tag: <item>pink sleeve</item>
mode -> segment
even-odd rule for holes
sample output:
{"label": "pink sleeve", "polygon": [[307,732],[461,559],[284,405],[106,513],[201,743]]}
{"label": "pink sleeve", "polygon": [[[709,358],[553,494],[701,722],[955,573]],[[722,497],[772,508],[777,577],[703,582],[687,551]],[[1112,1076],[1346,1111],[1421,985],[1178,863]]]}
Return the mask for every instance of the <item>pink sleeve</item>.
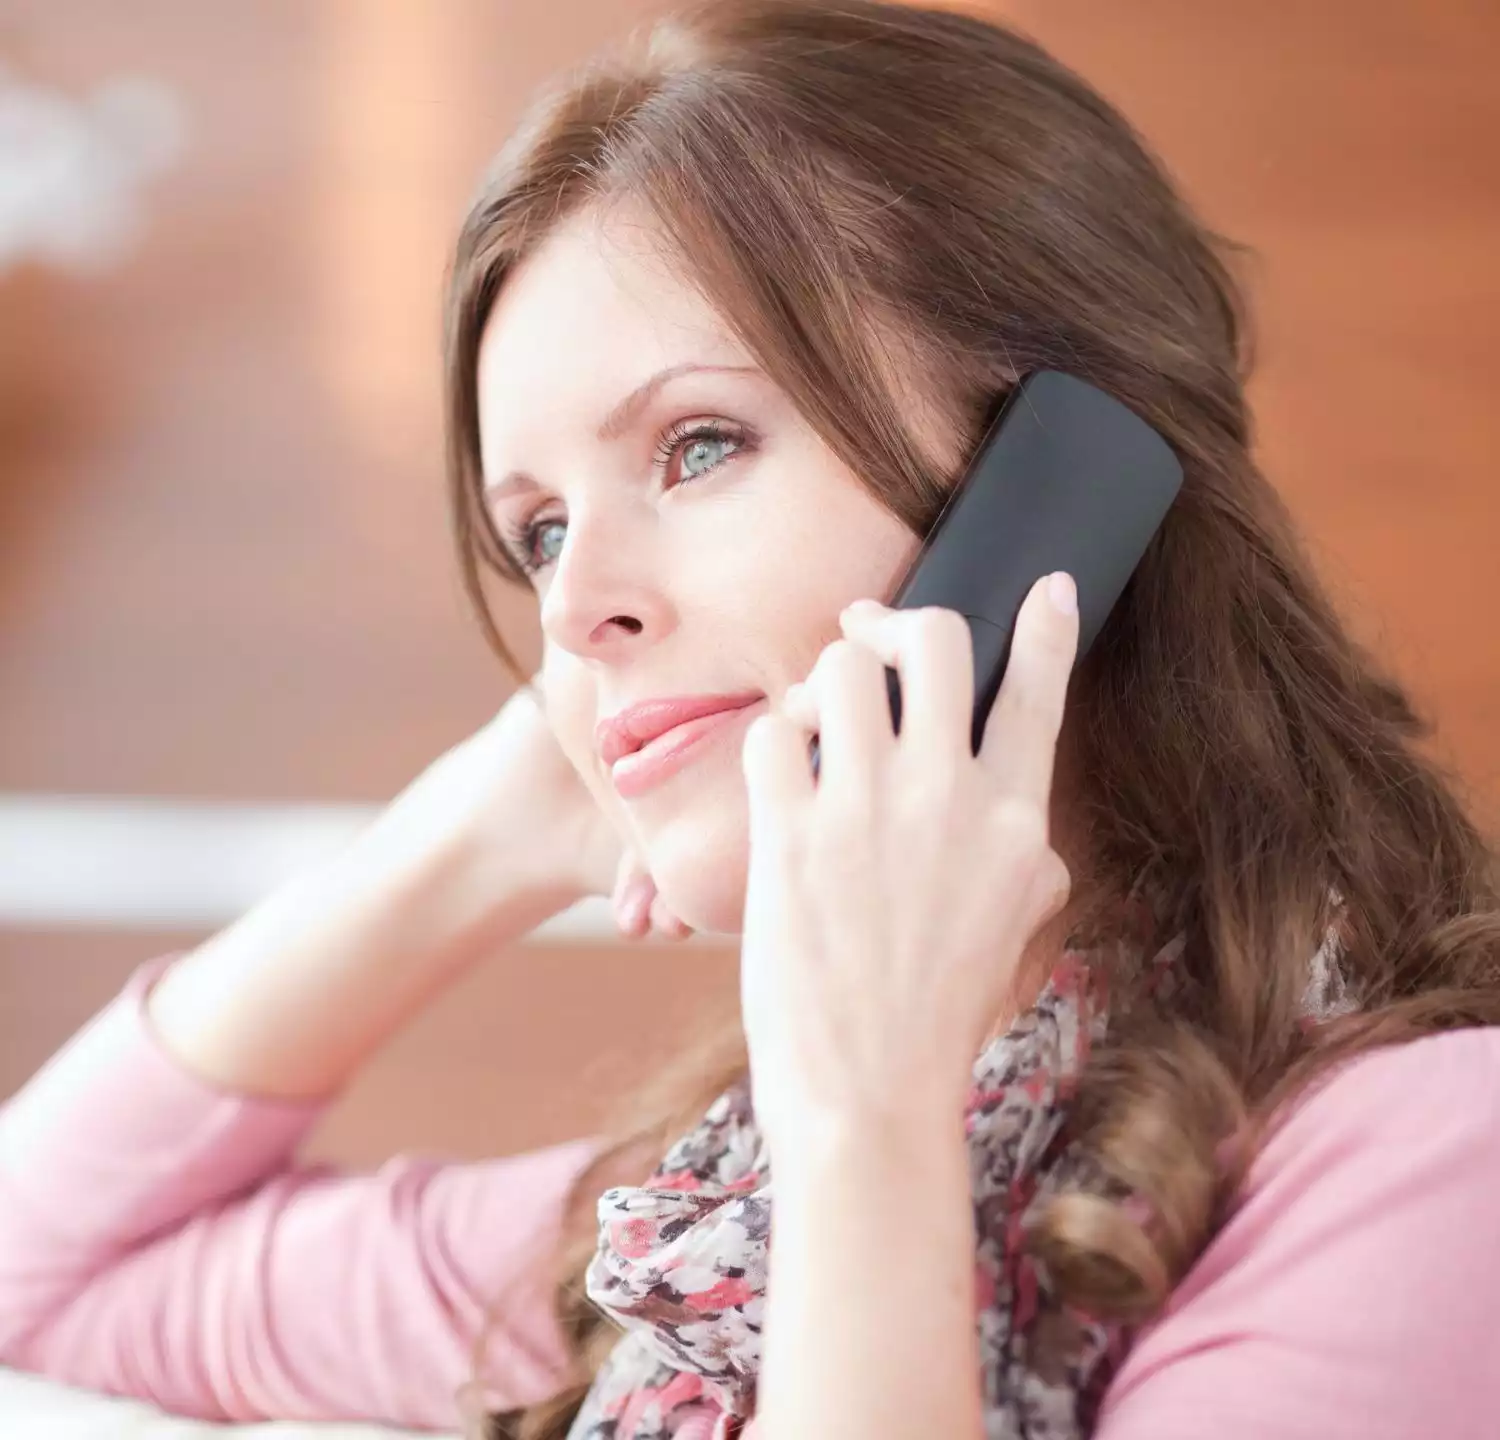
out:
{"label": "pink sleeve", "polygon": [[1095,1440],[1410,1440],[1415,1437],[1473,1440],[1500,1434],[1500,1031],[1465,1029],[1360,1057],[1303,1104],[1260,1156],[1247,1185],[1246,1200],[1180,1286],[1166,1316],[1140,1338],[1107,1394]]}
{"label": "pink sleeve", "polygon": [[366,1176],[295,1166],[291,1156],[321,1108],[218,1093],[176,1066],[147,1029],[142,1001],[159,967],[144,970],[0,1112],[0,1362],[76,1385],[148,1399],[173,1412],[213,1419],[364,1419],[419,1427],[456,1428],[458,1391],[472,1376],[472,1350],[489,1303],[504,1298],[488,1364],[493,1409],[544,1398],[558,1388],[562,1352],[545,1279],[566,1191],[592,1152],[586,1143],[476,1165],[403,1157]]}

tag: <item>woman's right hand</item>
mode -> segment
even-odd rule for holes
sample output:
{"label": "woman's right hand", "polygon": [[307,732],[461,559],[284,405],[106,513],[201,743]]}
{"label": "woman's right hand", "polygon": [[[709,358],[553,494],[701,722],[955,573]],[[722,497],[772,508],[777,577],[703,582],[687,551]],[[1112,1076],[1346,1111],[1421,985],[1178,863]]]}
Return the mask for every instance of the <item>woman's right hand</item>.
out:
{"label": "woman's right hand", "polygon": [[557,910],[587,896],[608,895],[619,933],[629,938],[680,939],[691,933],[664,905],[647,870],[565,756],[546,717],[544,696],[537,681],[520,688],[487,724],[431,764],[378,818],[361,843],[387,856],[442,856],[444,864],[468,878],[476,924],[483,925],[486,893],[501,894],[500,876],[517,874],[522,884],[554,898]]}
{"label": "woman's right hand", "polygon": [[340,853],[295,878],[166,971],[152,991],[147,1007],[158,1038],[181,1063],[208,1081],[235,1092],[303,1099],[334,1094],[384,1040],[456,977],[581,898],[614,889],[624,934],[686,934],[662,913],[659,900],[627,912],[622,908],[631,883],[647,880],[559,746],[534,693],[522,690],[486,725],[432,763]]}

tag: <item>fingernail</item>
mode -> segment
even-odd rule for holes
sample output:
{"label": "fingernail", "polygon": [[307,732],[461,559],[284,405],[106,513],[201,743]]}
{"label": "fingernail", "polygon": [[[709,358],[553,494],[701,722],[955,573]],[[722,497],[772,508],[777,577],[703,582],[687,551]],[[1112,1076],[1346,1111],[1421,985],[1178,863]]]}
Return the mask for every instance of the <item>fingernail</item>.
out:
{"label": "fingernail", "polygon": [[621,923],[627,930],[639,927],[645,920],[654,897],[653,886],[647,878],[638,878],[627,888],[619,909]]}
{"label": "fingernail", "polygon": [[862,598],[852,602],[843,609],[842,615],[871,615],[879,613],[886,608],[877,601],[869,598]]}
{"label": "fingernail", "polygon": [[1050,601],[1058,612],[1065,615],[1077,614],[1078,602],[1076,585],[1070,574],[1060,571],[1049,575],[1047,583],[1047,590]]}

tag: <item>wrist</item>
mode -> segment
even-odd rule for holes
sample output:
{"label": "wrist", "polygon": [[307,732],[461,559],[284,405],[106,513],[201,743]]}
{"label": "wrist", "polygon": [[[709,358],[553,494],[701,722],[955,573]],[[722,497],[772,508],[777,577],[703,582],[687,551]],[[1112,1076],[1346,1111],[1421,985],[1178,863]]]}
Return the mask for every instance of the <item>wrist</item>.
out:
{"label": "wrist", "polygon": [[165,1047],[186,1069],[233,1091],[300,1099],[329,1097],[392,1032],[473,963],[525,934],[567,901],[556,892],[532,884],[488,849],[489,863],[455,839],[425,847],[387,846],[367,833],[332,860],[301,875],[172,967],[148,1002],[153,1027]]}
{"label": "wrist", "polygon": [[768,1138],[778,1199],[825,1194],[830,1186],[841,1188],[847,1184],[881,1186],[910,1177],[918,1178],[960,1173],[967,1189],[967,1147],[963,1099],[944,1087],[874,1099],[869,1103],[836,1107],[800,1106],[792,1117],[771,1128]]}
{"label": "wrist", "polygon": [[461,962],[515,942],[544,921],[584,897],[585,889],[578,879],[533,846],[497,834],[482,824],[461,824],[430,836],[413,836],[408,828],[383,831],[378,822],[349,849],[341,864],[345,889],[422,941],[419,950]]}
{"label": "wrist", "polygon": [[974,1215],[963,1121],[945,1106],[928,1116],[915,1107],[894,1118],[887,1107],[876,1121],[872,1111],[796,1131],[780,1151],[772,1144],[774,1226],[757,1415],[767,1435],[872,1436],[978,1436],[982,1431],[976,1315]]}

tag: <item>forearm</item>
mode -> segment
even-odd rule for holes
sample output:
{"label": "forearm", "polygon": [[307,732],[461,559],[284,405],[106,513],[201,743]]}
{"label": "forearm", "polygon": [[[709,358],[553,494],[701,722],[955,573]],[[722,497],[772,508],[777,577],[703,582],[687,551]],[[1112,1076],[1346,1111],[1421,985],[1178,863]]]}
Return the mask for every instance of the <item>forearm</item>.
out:
{"label": "forearm", "polygon": [[959,1106],[949,1119],[917,1114],[894,1122],[889,1118],[773,1149],[775,1215],[757,1435],[777,1440],[979,1440],[982,1424],[974,1292],[975,1245],[969,1195],[968,1163]]}
{"label": "forearm", "polygon": [[149,1016],[159,1039],[178,1060],[205,1080],[235,1092],[297,1099],[329,1096],[408,1017],[477,956],[515,940],[578,896],[535,872],[517,845],[514,864],[473,865],[462,837],[444,837],[428,845],[392,844],[379,824],[335,859],[292,882],[169,970],[149,997]]}

